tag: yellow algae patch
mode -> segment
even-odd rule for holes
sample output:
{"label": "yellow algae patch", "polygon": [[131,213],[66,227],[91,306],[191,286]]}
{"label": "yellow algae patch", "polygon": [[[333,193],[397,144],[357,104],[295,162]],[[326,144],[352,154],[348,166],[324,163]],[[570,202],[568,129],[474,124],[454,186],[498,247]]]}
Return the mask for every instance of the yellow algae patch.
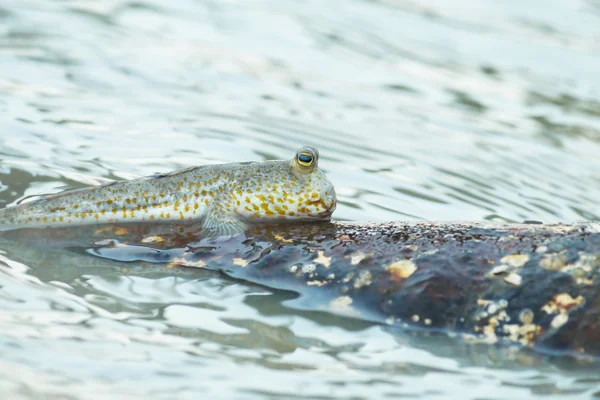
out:
{"label": "yellow algae patch", "polygon": [[112,232],[113,227],[109,226],[104,226],[94,231],[94,235],[97,235],[108,232]]}
{"label": "yellow algae patch", "polygon": [[478,301],[478,304],[485,304],[485,310],[476,317],[477,322],[483,319],[485,321],[485,325],[476,325],[474,328],[475,332],[483,334],[486,343],[494,343],[498,340],[496,332],[498,327],[505,323],[510,319],[505,310],[507,303],[501,300],[496,302],[489,301],[481,302]]}
{"label": "yellow algae patch", "polygon": [[569,264],[560,269],[561,272],[567,272],[571,273],[576,277],[580,277],[586,273],[588,273],[597,268],[600,267],[600,256],[594,254],[590,254],[583,252],[579,252],[579,257],[577,261],[573,264]]}
{"label": "yellow algae patch", "polygon": [[576,278],[575,280],[578,285],[592,285],[594,284],[594,280],[593,279],[583,278]]}
{"label": "yellow algae patch", "polygon": [[522,282],[522,278],[519,274],[512,272],[505,276],[503,280],[506,283],[513,286],[520,286]]}
{"label": "yellow algae patch", "polygon": [[582,304],[586,301],[583,296],[579,296],[576,298],[572,298],[571,294],[565,293],[561,293],[554,296],[552,300],[551,300],[543,306],[542,306],[541,310],[546,312],[547,314],[551,314],[559,312],[566,312],[572,308]]}
{"label": "yellow algae patch", "polygon": [[149,236],[144,238],[140,241],[143,243],[157,243],[164,242],[164,238],[160,236]]}
{"label": "yellow algae patch", "polygon": [[318,256],[312,262],[317,263],[322,265],[327,268],[329,268],[331,264],[331,261],[332,257],[327,257],[324,255],[324,251],[319,250],[321,251],[317,251]]}
{"label": "yellow algae patch", "polygon": [[241,258],[233,258],[233,260],[232,260],[234,265],[237,265],[242,267],[246,267],[247,266],[249,262],[245,259]]}
{"label": "yellow algae patch", "polygon": [[478,298],[477,305],[485,307],[485,311],[478,317],[478,321],[481,317],[486,320],[485,325],[475,326],[475,332],[479,333],[483,335],[482,341],[486,343],[496,343],[498,340],[498,332],[504,333],[509,340],[526,346],[530,346],[534,344],[538,336],[544,332],[540,326],[533,323],[535,315],[530,309],[523,309],[519,316],[519,323],[508,324],[511,319],[505,310],[509,303],[503,299],[495,302]]}
{"label": "yellow algae patch", "polygon": [[540,309],[548,314],[557,314],[550,323],[551,328],[558,329],[568,322],[569,318],[569,314],[568,313],[571,308],[584,304],[585,300],[581,295],[574,299],[567,293],[562,293],[554,296],[552,300],[545,304],[545,305]]}
{"label": "yellow algae patch", "polygon": [[284,243],[291,243],[294,241],[291,239],[285,239],[282,235],[276,234],[274,235],[274,239],[278,240]]}
{"label": "yellow algae patch", "polygon": [[386,267],[386,271],[387,270],[395,277],[403,279],[410,277],[417,269],[417,265],[410,260],[401,260],[393,263]]}
{"label": "yellow algae patch", "polygon": [[358,277],[354,280],[353,284],[353,288],[358,289],[364,286],[368,286],[371,285],[372,281],[372,274],[368,271],[360,271]]}
{"label": "yellow algae patch", "polygon": [[350,264],[352,265],[356,265],[358,264],[372,255],[373,254],[366,253],[359,251],[358,251],[350,255]]}
{"label": "yellow algae patch", "polygon": [[172,262],[167,265],[167,268],[175,268],[181,266],[189,267],[202,268],[206,266],[207,265],[204,261],[200,260],[196,261],[190,261],[182,257],[175,257]]}
{"label": "yellow algae patch", "polygon": [[486,306],[492,303],[492,301],[491,300],[483,299],[479,298],[478,300],[477,298],[477,305],[480,306]]}
{"label": "yellow algae patch", "polygon": [[522,268],[529,260],[531,258],[525,254],[512,254],[504,257],[500,260],[500,264],[492,269],[488,274],[492,277],[503,277],[504,282],[513,286],[520,286],[522,282],[522,277],[513,270]]}
{"label": "yellow algae patch", "polygon": [[504,333],[506,333],[509,340],[516,343],[519,343],[525,346],[533,346],[538,336],[543,333],[543,329],[538,325],[531,323],[523,323],[522,325],[516,324],[508,324],[503,326]]}
{"label": "yellow algae patch", "polygon": [[540,260],[540,264],[544,269],[548,270],[557,271],[562,269],[567,263],[567,259],[564,253],[566,253],[566,250],[559,253],[553,253],[547,254]]}
{"label": "yellow algae patch", "polygon": [[500,260],[501,263],[506,265],[512,268],[520,268],[524,266],[529,260],[529,255],[525,254],[511,254],[513,255],[508,255],[504,257]]}

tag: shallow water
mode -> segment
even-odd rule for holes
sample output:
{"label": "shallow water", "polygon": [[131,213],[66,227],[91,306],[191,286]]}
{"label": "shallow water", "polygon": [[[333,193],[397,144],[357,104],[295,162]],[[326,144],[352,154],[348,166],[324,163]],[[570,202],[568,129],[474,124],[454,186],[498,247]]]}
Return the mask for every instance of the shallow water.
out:
{"label": "shallow water", "polygon": [[[0,10],[0,206],[13,203],[26,196],[170,170],[205,163],[289,158],[300,145],[310,144],[321,149],[321,166],[336,186],[339,202],[335,217],[342,220],[443,220],[466,219],[569,221],[600,218],[600,4],[595,1],[506,2],[373,0],[243,1],[62,1],[2,0]],[[213,398],[251,399],[320,398],[503,398],[600,396],[599,372],[584,366],[575,369],[526,353],[490,347],[473,347],[446,340],[390,334],[378,326],[318,313],[294,310],[285,302],[294,296],[228,280],[214,273],[143,268],[125,274],[118,266],[83,254],[52,254],[25,247],[0,245],[0,391],[10,398],[104,398],[108,397],[197,398],[199,392]]]}

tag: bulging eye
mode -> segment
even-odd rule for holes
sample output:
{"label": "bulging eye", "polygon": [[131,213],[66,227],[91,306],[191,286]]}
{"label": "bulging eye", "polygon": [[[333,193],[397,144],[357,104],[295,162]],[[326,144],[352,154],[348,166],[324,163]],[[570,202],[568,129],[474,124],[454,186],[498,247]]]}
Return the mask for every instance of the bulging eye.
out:
{"label": "bulging eye", "polygon": [[297,151],[292,161],[292,166],[297,173],[302,174],[308,174],[313,172],[317,169],[319,154],[318,150],[316,148],[308,146],[304,146]]}
{"label": "bulging eye", "polygon": [[300,165],[305,166],[307,167],[312,165],[314,161],[314,159],[313,155],[308,153],[302,152],[303,153],[299,153],[297,158]]}

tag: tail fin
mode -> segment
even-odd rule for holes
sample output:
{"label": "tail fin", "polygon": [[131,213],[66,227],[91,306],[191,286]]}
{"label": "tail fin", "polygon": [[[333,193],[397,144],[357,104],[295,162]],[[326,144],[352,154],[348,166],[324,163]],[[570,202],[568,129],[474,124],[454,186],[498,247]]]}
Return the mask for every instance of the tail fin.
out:
{"label": "tail fin", "polygon": [[7,208],[0,209],[0,232],[10,230],[17,229],[18,225],[16,222],[17,211],[17,207],[9,207]]}

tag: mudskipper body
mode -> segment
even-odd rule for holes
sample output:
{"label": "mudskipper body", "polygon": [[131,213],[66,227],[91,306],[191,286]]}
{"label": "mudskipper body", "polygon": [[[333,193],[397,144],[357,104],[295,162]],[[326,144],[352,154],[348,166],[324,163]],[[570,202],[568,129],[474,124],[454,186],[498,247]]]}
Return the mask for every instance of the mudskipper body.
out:
{"label": "mudskipper body", "polygon": [[212,237],[241,233],[249,222],[296,220],[320,220],[329,219],[336,206],[336,195],[332,184],[318,167],[319,151],[311,147],[303,147],[289,160],[208,165],[190,168],[155,177],[115,182],[105,185],[62,192],[30,202],[0,210],[0,230],[67,226],[72,225],[150,221],[164,221],[201,220],[203,230]]}

